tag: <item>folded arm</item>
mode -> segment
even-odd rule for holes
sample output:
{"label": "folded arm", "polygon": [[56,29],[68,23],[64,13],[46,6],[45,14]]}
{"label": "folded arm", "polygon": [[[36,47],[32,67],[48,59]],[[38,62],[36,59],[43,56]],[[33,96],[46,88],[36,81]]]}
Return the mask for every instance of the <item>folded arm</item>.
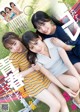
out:
{"label": "folded arm", "polygon": [[32,68],[29,68],[26,70],[19,73],[19,76],[24,77],[34,71],[35,70],[31,67]]}
{"label": "folded arm", "polygon": [[28,69],[21,72],[18,74],[22,77],[24,77],[29,74],[35,71],[36,69],[37,71],[41,68],[36,64],[37,65],[32,64],[32,67],[28,68]]}
{"label": "folded arm", "polygon": [[62,89],[72,96],[75,97],[76,95],[77,94],[70,89],[64,86],[54,75],[42,66],[40,66],[40,70],[49,80]]}
{"label": "folded arm", "polygon": [[73,48],[73,46],[65,44],[63,41],[57,38],[51,38],[52,43],[57,46],[62,47],[64,50],[69,51]]}

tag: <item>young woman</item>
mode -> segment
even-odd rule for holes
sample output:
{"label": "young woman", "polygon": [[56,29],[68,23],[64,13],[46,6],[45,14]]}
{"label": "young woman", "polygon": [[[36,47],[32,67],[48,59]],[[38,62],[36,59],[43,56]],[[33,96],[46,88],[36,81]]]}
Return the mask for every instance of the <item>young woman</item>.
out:
{"label": "young woman", "polygon": [[11,7],[13,12],[14,12],[18,15],[22,13],[16,6],[13,2],[10,2],[10,7]]}
{"label": "young woman", "polygon": [[9,16],[4,12],[6,11],[1,11],[0,14],[4,17],[4,21],[5,19],[8,23],[10,20]]}
{"label": "young woman", "polygon": [[34,69],[32,69],[36,67],[31,67],[30,68],[30,64],[26,58],[26,55],[27,51],[23,44],[22,43],[19,37],[19,36],[12,32],[9,32],[5,34],[4,35],[2,39],[3,44],[5,48],[6,48],[11,52],[10,54],[10,58],[12,61],[13,65],[21,71],[22,71],[24,72],[20,72],[20,75],[24,77],[24,81],[25,87],[26,90],[28,95],[36,98],[45,103],[50,107],[50,111],[48,112],[69,112],[66,102],[57,86],[55,85],[57,85],[64,90],[70,94],[74,96],[78,95],[77,94],[78,89],[78,85],[77,80],[74,79],[75,82],[73,83],[76,83],[76,91],[73,91],[68,88],[64,86],[54,77],[53,78],[52,74],[47,70],[45,68],[43,73],[50,77],[54,83],[54,84],[50,82],[50,80],[44,75],[40,72],[38,71],[34,71]]}
{"label": "young woman", "polygon": [[[69,36],[65,33],[61,26],[64,24],[60,23],[57,19],[56,21],[56,18],[52,17],[52,18],[46,14],[46,13],[42,11],[39,11],[37,12],[32,16],[32,20],[31,20],[34,27],[37,31],[37,33],[43,37],[44,39],[48,38],[53,37],[52,39],[53,43],[59,46],[64,48],[67,52],[68,56],[70,60],[77,70],[80,75],[80,34],[76,41],[72,41]],[[69,45],[73,45],[73,46],[75,45],[74,49],[73,47],[73,50],[71,46],[67,46],[67,44]]]}
{"label": "young woman", "polygon": [[16,17],[17,14],[13,11],[12,10],[11,8],[7,7],[4,8],[5,11],[9,16],[11,20]]}
{"label": "young woman", "polygon": [[[33,64],[38,63],[41,67],[41,69],[40,69],[43,73],[44,69],[43,67],[44,67],[52,73],[54,75],[51,77],[55,77],[54,76],[65,86],[76,92],[77,91],[79,90],[80,77],[73,65],[71,63],[64,49],[56,46],[51,42],[51,38],[47,39],[46,38],[43,42],[41,36],[38,36],[35,32],[29,31],[25,33],[24,33],[22,37],[22,41],[24,45],[25,45],[28,50],[28,52],[27,57],[30,63]],[[79,93],[76,98],[74,98],[77,103],[80,104],[80,102]],[[46,76],[52,81],[53,78],[52,78],[48,75]]]}

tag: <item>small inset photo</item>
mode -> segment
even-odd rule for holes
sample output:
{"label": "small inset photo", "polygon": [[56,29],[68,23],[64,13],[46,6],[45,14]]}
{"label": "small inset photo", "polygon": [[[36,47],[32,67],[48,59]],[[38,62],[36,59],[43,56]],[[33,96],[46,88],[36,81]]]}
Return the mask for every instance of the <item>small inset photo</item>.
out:
{"label": "small inset photo", "polygon": [[66,23],[70,21],[70,18],[66,15],[67,16],[63,17],[61,21],[63,22],[61,23]]}
{"label": "small inset photo", "polygon": [[78,29],[78,25],[73,22],[74,23],[71,23],[68,27],[73,36],[75,36],[75,34],[76,34]]}
{"label": "small inset photo", "polygon": [[18,7],[16,3],[12,2],[10,2],[7,6],[1,7],[0,12],[0,14],[5,21],[8,22],[10,21],[22,13],[22,12]]}

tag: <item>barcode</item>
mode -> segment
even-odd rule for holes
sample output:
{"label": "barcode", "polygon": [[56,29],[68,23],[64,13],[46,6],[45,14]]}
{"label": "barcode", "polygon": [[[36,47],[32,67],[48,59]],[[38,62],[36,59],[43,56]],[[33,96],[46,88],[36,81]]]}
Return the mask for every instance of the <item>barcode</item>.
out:
{"label": "barcode", "polygon": [[0,111],[3,112],[8,112],[9,110],[9,104],[7,103],[4,103],[0,104]]}

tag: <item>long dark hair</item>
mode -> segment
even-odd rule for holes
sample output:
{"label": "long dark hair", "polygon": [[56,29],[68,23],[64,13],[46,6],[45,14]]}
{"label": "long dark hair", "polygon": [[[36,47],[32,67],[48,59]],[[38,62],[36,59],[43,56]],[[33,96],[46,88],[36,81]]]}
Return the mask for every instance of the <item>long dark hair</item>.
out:
{"label": "long dark hair", "polygon": [[16,5],[12,2],[9,3],[11,8],[13,6],[11,6],[13,3],[15,7]]}
{"label": "long dark hair", "polygon": [[5,7],[4,9],[6,13],[8,13],[7,10],[8,8],[10,12],[12,9],[8,7]]}
{"label": "long dark hair", "polygon": [[5,11],[1,11],[0,13],[2,16],[2,13],[6,14],[6,12]]}
{"label": "long dark hair", "polygon": [[51,17],[46,13],[42,11],[38,11],[34,14],[33,15],[31,19],[31,21],[35,29],[36,28],[37,30],[37,24],[41,24],[41,22],[53,21],[55,25],[62,26],[63,24],[63,23],[59,21],[53,16]]}
{"label": "long dark hair", "polygon": [[22,42],[24,46],[28,49],[27,56],[27,58],[30,63],[31,64],[35,64],[36,54],[37,53],[33,53],[33,52],[29,50],[29,43],[37,38],[39,38],[39,36],[37,35],[38,34],[32,31],[29,31],[25,32],[22,36]]}

